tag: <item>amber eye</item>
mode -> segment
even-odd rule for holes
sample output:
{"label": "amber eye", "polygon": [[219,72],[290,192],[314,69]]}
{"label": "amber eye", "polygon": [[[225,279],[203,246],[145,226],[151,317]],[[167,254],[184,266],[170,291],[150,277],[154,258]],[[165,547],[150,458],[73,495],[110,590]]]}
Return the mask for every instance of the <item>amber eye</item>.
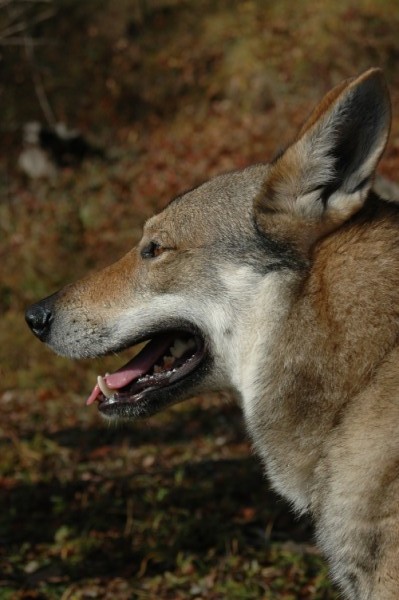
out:
{"label": "amber eye", "polygon": [[141,257],[145,259],[152,258],[154,258],[160,255],[164,250],[164,248],[157,243],[152,241],[152,242],[148,243],[141,251]]}

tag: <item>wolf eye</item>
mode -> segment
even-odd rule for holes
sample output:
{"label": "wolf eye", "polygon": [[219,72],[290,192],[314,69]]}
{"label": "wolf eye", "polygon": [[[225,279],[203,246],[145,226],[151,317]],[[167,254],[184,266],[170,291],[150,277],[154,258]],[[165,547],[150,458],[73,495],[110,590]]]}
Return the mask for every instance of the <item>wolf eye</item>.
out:
{"label": "wolf eye", "polygon": [[152,258],[154,258],[160,255],[164,250],[164,248],[157,243],[152,241],[144,247],[141,251],[141,257],[145,259]]}

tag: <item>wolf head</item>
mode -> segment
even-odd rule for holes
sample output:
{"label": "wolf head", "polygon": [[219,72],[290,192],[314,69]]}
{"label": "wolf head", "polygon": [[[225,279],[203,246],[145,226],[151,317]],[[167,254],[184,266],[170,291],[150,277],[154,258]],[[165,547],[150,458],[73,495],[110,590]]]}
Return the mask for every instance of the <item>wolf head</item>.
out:
{"label": "wolf head", "polygon": [[170,404],[206,390],[225,388],[234,390],[250,413],[252,405],[247,399],[254,395],[258,379],[268,370],[268,353],[295,300],[297,292],[310,272],[318,243],[343,227],[364,207],[370,191],[376,167],[386,144],[390,125],[390,105],[388,92],[380,70],[373,69],[334,88],[315,109],[290,145],[274,161],[217,177],[177,198],[145,224],[141,242],[118,262],[71,285],[27,309],[26,319],[33,332],[56,352],[69,357],[92,357],[115,352],[149,340],[145,349],[116,373],[100,378],[89,399],[89,404],[96,399],[103,415],[128,417],[147,416]]}

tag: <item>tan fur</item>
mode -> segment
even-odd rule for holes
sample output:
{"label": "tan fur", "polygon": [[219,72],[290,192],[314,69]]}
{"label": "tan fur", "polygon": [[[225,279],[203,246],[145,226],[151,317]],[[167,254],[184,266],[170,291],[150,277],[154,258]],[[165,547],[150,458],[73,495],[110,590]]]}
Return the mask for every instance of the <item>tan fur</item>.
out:
{"label": "tan fur", "polygon": [[[175,399],[179,401],[192,394],[222,387],[233,390],[242,406],[251,437],[274,487],[300,512],[310,512],[315,522],[318,541],[330,562],[332,574],[348,600],[397,600],[399,591],[399,206],[380,200],[371,190],[375,170],[389,133],[389,98],[379,70],[369,70],[358,78],[345,82],[330,92],[311,115],[290,147],[273,164],[259,165],[218,177],[177,199],[147,223],[140,244],[118,262],[33,307],[33,316],[51,308],[52,320],[45,339],[56,351],[73,357],[98,355],[135,342],[159,324],[161,329],[181,318],[191,321],[201,331],[213,358],[201,380]],[[151,259],[144,259],[141,252],[154,241],[158,250]],[[134,416],[134,408],[128,408],[118,416]]]}

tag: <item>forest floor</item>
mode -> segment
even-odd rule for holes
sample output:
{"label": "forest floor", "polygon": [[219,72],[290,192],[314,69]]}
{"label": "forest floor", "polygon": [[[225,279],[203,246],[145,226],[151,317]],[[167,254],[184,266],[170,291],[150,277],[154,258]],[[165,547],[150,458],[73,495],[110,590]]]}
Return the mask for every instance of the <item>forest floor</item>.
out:
{"label": "forest floor", "polygon": [[312,527],[306,519],[296,519],[287,505],[270,491],[258,460],[253,455],[238,407],[226,396],[219,394],[195,398],[145,421],[110,427],[85,400],[98,374],[118,367],[127,355],[91,361],[73,361],[58,357],[31,336],[22,318],[25,306],[125,253],[139,238],[143,221],[177,194],[217,173],[267,159],[291,138],[316,101],[334,84],[371,66],[383,66],[392,93],[394,116],[391,139],[379,171],[394,179],[399,162],[399,73],[397,69],[399,17],[396,0],[376,1],[276,2],[219,0],[97,1],[60,0],[52,5],[55,14],[31,28],[31,36],[48,42],[36,46],[35,61],[57,120],[79,129],[107,151],[105,159],[87,161],[79,168],[61,169],[53,181],[27,181],[16,169],[22,123],[43,119],[32,78],[32,66],[19,46],[5,45],[1,48],[3,151],[0,161],[0,409],[0,600],[170,599],[215,600],[332,600],[338,597],[328,577],[327,566],[314,544]]}

